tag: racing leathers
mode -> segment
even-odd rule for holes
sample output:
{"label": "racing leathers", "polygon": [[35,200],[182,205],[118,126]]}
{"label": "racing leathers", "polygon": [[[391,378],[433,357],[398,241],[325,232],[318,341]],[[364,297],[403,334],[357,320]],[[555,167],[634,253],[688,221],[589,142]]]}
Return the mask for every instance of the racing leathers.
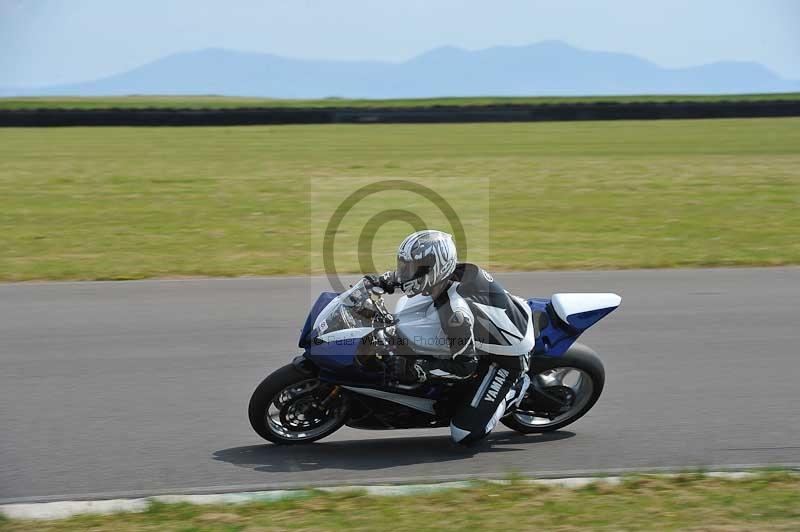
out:
{"label": "racing leathers", "polygon": [[528,354],[534,347],[533,323],[528,305],[522,300],[508,293],[488,272],[473,264],[460,263],[433,301],[449,350],[449,355],[415,359],[410,378],[452,380],[474,379],[464,403],[456,409],[451,419],[450,429],[453,440],[463,444],[470,444],[486,436],[494,427],[510,406],[518,404],[524,396],[530,381],[527,374]]}

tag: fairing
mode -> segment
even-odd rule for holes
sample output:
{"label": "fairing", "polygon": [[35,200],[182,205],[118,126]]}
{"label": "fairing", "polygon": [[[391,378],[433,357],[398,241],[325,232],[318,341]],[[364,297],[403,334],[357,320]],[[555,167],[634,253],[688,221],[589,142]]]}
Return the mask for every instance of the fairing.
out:
{"label": "fairing", "polygon": [[301,331],[299,340],[298,347],[303,348],[307,348],[313,340],[314,336],[312,333],[314,323],[322,310],[338,296],[338,294],[333,292],[323,292],[318,297],[316,301],[313,305],[307,317],[304,325]]}
{"label": "fairing", "polygon": [[617,308],[621,299],[617,296],[616,306],[590,310],[585,312],[567,315],[569,322],[562,319],[553,307],[552,299],[533,298],[526,300],[533,314],[536,338],[536,343],[533,351],[533,355],[544,355],[553,357],[562,356],[584,331],[608,314]]}
{"label": "fairing", "polygon": [[[366,370],[356,360],[356,355],[372,348],[366,340],[376,328],[366,315],[359,314],[353,301],[361,301],[370,294],[359,284],[342,294],[323,293],[312,307],[301,335],[300,346],[306,350],[304,356],[318,368],[320,379],[344,385],[382,388],[383,376]],[[604,308],[568,315],[569,322],[560,318],[549,298],[532,298],[525,301],[532,311],[536,339],[532,354],[536,356],[561,357],[586,329],[616,308]],[[401,298],[395,316],[398,320],[396,325],[398,333],[420,354],[437,355],[438,347],[426,351],[425,346],[413,341],[415,337],[433,338],[442,331],[435,332],[424,324],[431,321],[425,319],[431,305],[428,297],[418,296],[410,299]],[[347,315],[340,320],[342,311]]]}

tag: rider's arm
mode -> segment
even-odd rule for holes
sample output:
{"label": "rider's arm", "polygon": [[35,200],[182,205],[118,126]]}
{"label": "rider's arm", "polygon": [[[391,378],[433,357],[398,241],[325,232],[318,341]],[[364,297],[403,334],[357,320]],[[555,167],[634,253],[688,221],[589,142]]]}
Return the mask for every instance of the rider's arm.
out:
{"label": "rider's arm", "polygon": [[442,324],[442,328],[447,338],[453,360],[460,357],[467,358],[475,356],[475,348],[473,326],[474,318],[471,312],[457,309],[449,315],[447,322]]}
{"label": "rider's arm", "polygon": [[473,327],[475,319],[468,302],[458,293],[458,284],[452,284],[447,291],[439,296],[435,302],[442,329],[447,338],[452,358],[462,357],[469,358],[475,356],[475,347]]}
{"label": "rider's arm", "polygon": [[442,329],[447,338],[451,356],[451,360],[437,359],[425,362],[425,371],[432,377],[447,379],[460,379],[467,378],[474,374],[477,368],[477,361],[473,329],[474,317],[468,304],[457,292],[455,288],[451,288],[446,295],[447,301],[438,301],[438,312]]}

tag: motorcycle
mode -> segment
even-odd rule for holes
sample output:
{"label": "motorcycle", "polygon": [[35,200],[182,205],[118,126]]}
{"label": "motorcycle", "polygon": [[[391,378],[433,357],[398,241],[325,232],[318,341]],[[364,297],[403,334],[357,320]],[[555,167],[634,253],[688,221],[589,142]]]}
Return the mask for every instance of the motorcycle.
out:
{"label": "motorcycle", "polygon": [[[474,386],[472,379],[453,382],[431,380],[411,385],[394,381],[391,370],[396,357],[410,355],[419,358],[441,355],[448,347],[437,321],[430,318],[434,303],[428,296],[400,297],[393,314],[386,310],[383,290],[364,277],[344,293],[323,292],[312,307],[302,329],[299,342],[300,354],[287,364],[266,377],[254,391],[249,404],[249,419],[254,430],[263,438],[277,444],[310,443],[330,435],[344,425],[360,429],[395,429],[448,427],[454,410]],[[533,322],[535,345],[528,357],[530,384],[526,395],[499,420],[506,426],[523,434],[551,432],[571,424],[587,413],[597,401],[603,389],[605,374],[602,362],[592,349],[575,341],[583,332],[620,305],[621,297],[610,293],[583,294],[559,293],[549,298],[515,299]],[[492,356],[479,356],[480,364],[490,364]]]}

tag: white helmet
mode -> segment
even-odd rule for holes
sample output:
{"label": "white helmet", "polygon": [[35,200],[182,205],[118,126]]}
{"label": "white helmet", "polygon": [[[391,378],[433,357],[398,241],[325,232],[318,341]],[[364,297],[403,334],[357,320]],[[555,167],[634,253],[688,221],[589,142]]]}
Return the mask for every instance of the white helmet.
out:
{"label": "white helmet", "polygon": [[433,288],[440,283],[447,280],[456,268],[457,258],[456,248],[452,235],[436,230],[424,230],[412,234],[405,238],[398,248],[396,278],[403,291],[410,297],[420,294],[430,295]]}

